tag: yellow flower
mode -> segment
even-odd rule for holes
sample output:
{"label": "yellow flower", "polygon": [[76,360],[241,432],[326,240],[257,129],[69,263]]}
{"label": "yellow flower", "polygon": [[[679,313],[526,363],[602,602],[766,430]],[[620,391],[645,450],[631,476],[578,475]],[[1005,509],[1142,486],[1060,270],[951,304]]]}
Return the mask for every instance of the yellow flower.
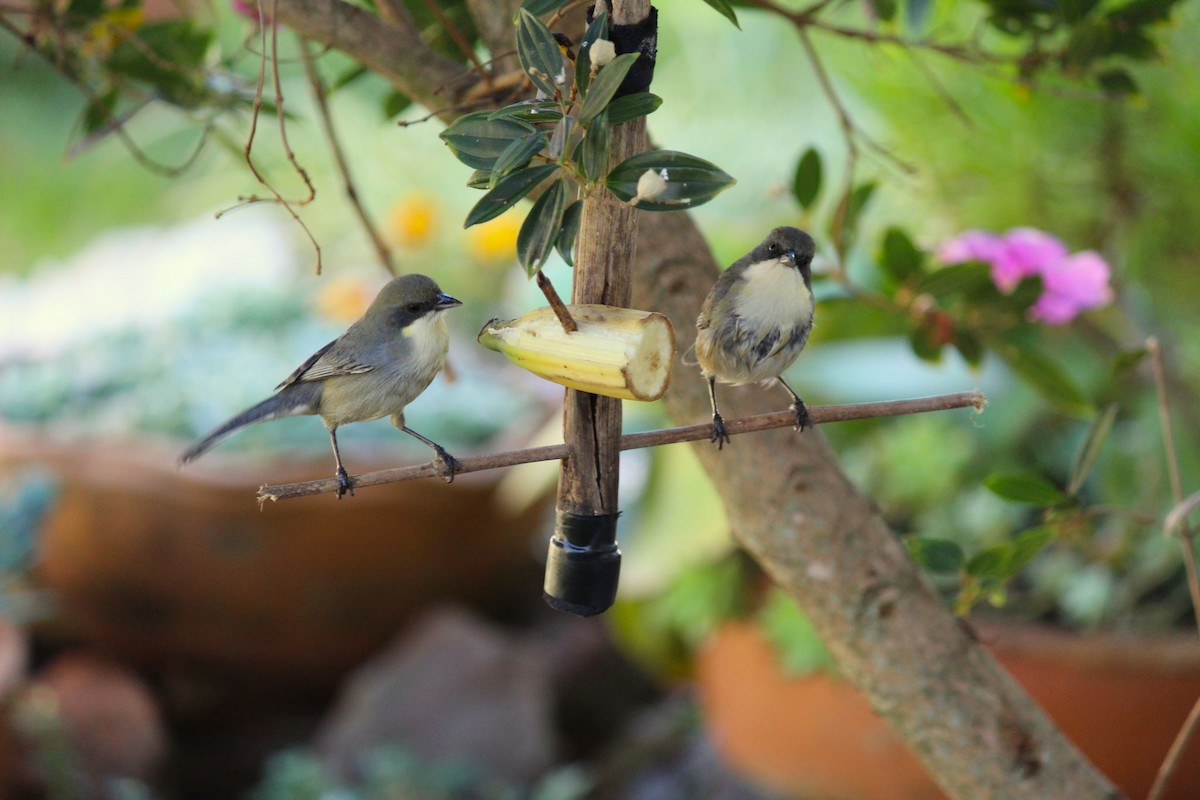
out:
{"label": "yellow flower", "polygon": [[419,247],[428,241],[432,234],[437,218],[437,211],[433,199],[426,195],[416,194],[403,198],[393,205],[389,216],[391,233],[394,240],[401,245],[409,247]]}
{"label": "yellow flower", "polygon": [[518,233],[522,221],[512,214],[505,215],[467,229],[468,242],[471,251],[477,260],[490,262],[509,261],[515,258]]}
{"label": "yellow flower", "polygon": [[107,11],[86,30],[81,51],[85,56],[103,57],[109,54],[121,38],[141,27],[145,18],[143,8],[139,6],[134,8],[116,8]]}
{"label": "yellow flower", "polygon": [[371,301],[373,293],[362,280],[347,276],[330,279],[319,293],[316,299],[317,310],[323,316],[338,323],[350,323],[361,317]]}

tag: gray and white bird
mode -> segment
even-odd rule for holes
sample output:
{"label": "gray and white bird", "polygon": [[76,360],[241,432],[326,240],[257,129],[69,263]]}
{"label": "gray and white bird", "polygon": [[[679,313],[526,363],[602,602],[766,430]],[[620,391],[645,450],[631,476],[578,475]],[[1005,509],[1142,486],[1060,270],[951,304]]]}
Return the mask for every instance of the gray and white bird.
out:
{"label": "gray and white bird", "polygon": [[425,390],[445,364],[449,340],[443,312],[462,303],[443,292],[433,280],[423,275],[409,274],[395,278],[383,287],[366,311],[344,334],[319,350],[276,387],[277,393],[228,420],[188,448],[179,459],[184,465],[198,457],[227,436],[246,425],[287,416],[320,415],[328,431],[335,457],[338,498],[354,490],[339,453],[336,432],[341,425],[390,416],[393,425],[431,447],[446,480],[451,482],[459,464],[443,447],[406,426],[403,409]]}
{"label": "gray and white bird", "polygon": [[738,385],[776,380],[791,396],[797,431],[810,425],[807,407],[780,375],[796,360],[806,343],[813,324],[814,303],[811,288],[811,266],[816,247],[810,235],[796,227],[777,227],[757,246],[722,273],[704,303],[697,321],[696,357],[708,385],[712,411],[712,440],[720,448],[730,440],[716,400],[716,383]]}

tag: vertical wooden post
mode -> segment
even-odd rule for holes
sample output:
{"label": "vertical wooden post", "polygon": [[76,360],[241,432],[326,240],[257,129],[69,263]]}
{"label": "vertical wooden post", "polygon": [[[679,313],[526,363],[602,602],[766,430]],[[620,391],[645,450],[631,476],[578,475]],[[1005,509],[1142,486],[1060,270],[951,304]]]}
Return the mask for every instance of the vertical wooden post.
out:
{"label": "vertical wooden post", "polygon": [[[615,540],[619,478],[619,443],[622,430],[622,406],[618,399],[566,389],[564,407],[564,438],[569,454],[562,467],[558,490],[558,524],[551,545],[545,588],[546,601],[557,608],[581,615],[600,614],[614,601],[620,556]],[[637,230],[637,211],[600,189],[585,199],[576,248],[572,302],[628,306],[631,298],[631,274]],[[610,167],[646,149],[645,117],[614,127],[611,140]],[[644,21],[650,12],[650,0],[612,0],[610,25],[628,25]]]}

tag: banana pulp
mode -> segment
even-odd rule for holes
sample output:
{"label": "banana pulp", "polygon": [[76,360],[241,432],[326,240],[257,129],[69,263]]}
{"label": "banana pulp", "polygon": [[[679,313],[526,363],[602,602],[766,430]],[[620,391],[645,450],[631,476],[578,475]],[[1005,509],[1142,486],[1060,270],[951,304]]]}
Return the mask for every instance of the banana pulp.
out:
{"label": "banana pulp", "polygon": [[578,327],[577,331],[567,333],[550,306],[535,309],[514,320],[491,320],[479,331],[478,340],[483,346],[502,353],[514,363],[547,380],[581,391],[624,399],[648,401],[659,399],[666,391],[669,385],[675,349],[674,331],[669,320],[659,313],[602,305],[573,304],[566,306]]}

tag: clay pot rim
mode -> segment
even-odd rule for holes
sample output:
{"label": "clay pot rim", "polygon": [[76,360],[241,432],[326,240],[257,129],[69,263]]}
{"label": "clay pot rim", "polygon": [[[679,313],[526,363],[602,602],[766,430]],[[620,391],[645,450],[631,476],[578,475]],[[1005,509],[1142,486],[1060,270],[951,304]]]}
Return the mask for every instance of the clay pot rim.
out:
{"label": "clay pot rim", "polygon": [[982,619],[972,619],[971,623],[981,643],[998,654],[1029,657],[1039,657],[1048,652],[1055,652],[1081,668],[1096,669],[1117,667],[1159,673],[1194,671],[1200,666],[1200,639],[1195,630],[1185,629],[1160,632],[1131,632],[1107,631],[1083,632],[1049,624],[988,616]]}

